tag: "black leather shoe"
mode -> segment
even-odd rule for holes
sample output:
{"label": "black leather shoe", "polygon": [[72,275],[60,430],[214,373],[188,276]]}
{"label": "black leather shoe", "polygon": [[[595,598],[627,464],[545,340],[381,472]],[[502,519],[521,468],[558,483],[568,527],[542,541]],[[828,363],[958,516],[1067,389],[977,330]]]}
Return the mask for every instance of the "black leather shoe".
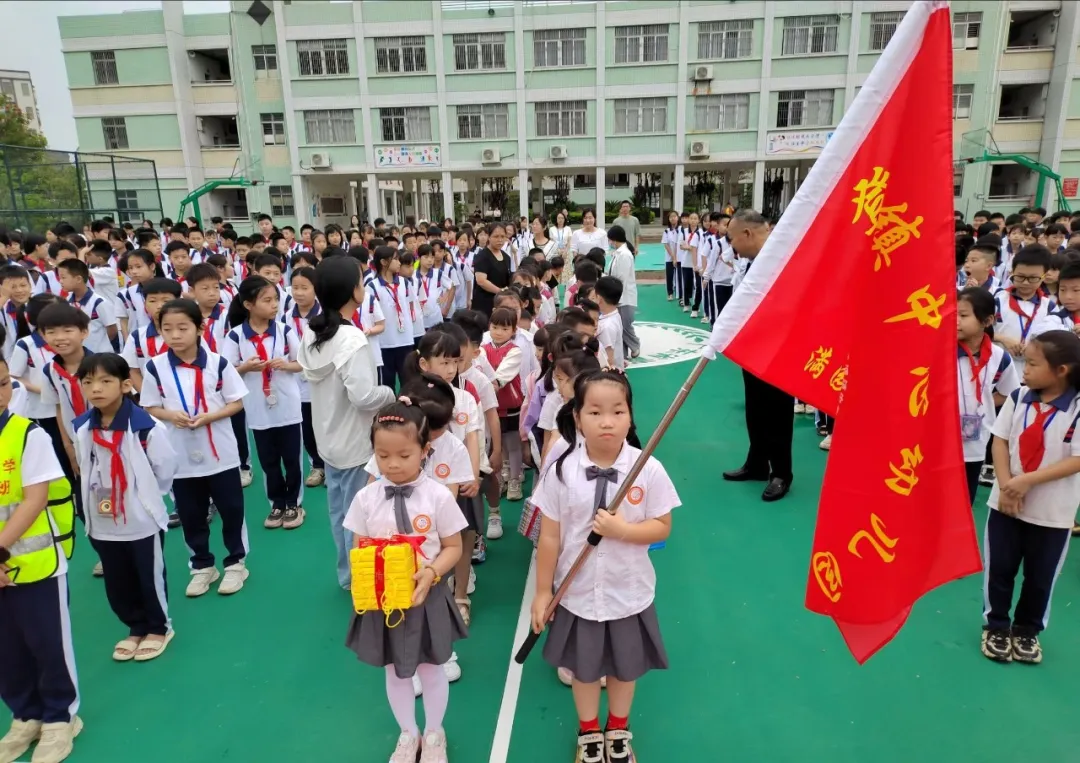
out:
{"label": "black leather shoe", "polygon": [[771,502],[779,500],[788,494],[790,487],[790,483],[779,478],[772,478],[762,494],[762,500],[766,502]]}
{"label": "black leather shoe", "polygon": [[744,466],[736,470],[723,472],[723,480],[736,482],[749,481],[768,481],[768,474],[760,475],[756,474]]}

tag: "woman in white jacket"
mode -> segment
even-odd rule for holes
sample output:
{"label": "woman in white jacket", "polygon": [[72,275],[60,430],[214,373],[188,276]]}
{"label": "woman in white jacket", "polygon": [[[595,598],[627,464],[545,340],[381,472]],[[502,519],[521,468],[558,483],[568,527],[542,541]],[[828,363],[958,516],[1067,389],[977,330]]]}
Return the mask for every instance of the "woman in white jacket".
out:
{"label": "woman in white jacket", "polygon": [[348,554],[352,533],[342,527],[345,514],[355,495],[367,482],[365,466],[372,456],[371,431],[373,417],[380,408],[394,401],[394,390],[378,384],[376,360],[366,335],[350,321],[365,297],[359,263],[351,257],[338,256],[325,258],[316,268],[314,286],[322,312],[310,320],[298,353],[298,360],[311,390],[312,422],[320,455],[325,463],[325,481],[331,528],[337,548],[337,572],[340,586],[350,589],[351,577]]}

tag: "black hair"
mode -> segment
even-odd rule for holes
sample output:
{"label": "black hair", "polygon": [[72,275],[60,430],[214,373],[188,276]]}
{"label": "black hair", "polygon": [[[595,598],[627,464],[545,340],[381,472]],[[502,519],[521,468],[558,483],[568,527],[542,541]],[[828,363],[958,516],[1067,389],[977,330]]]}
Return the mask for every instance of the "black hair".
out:
{"label": "black hair", "polygon": [[216,285],[220,280],[220,275],[216,267],[209,263],[200,263],[192,266],[186,275],[186,280],[189,286],[193,286],[202,281],[212,280]]}
{"label": "black hair", "polygon": [[411,424],[416,428],[418,444],[422,450],[426,449],[430,441],[430,428],[426,416],[419,405],[407,405],[399,401],[395,401],[380,409],[376,414],[373,420],[371,430],[371,442],[374,447],[376,433],[381,430],[406,427]]}
{"label": "black hair", "polygon": [[556,321],[562,323],[573,329],[584,323],[595,326],[595,322],[585,309],[576,305],[565,308],[557,314]]}
{"label": "black hair", "polygon": [[516,328],[517,324],[517,319],[514,311],[507,308],[500,307],[493,310],[489,321],[489,326],[495,326]]}
{"label": "black hair", "polygon": [[[983,287],[967,287],[959,292],[957,299],[968,303],[971,307],[973,315],[985,327],[985,331],[993,338],[993,319],[996,313],[996,302],[994,296]],[[990,319],[990,325],[987,327],[987,319]]]}
{"label": "black hair", "polygon": [[594,247],[587,253],[583,257],[584,260],[592,262],[598,268],[599,274],[603,273],[606,263],[606,257],[604,249],[600,247]]}
{"label": "black hair", "polygon": [[595,353],[584,349],[576,349],[564,352],[555,359],[553,364],[552,373],[556,370],[560,371],[568,376],[573,383],[580,374],[590,374],[601,370],[601,365]]}
{"label": "black hair", "polygon": [[[360,244],[350,247],[346,254],[358,262],[366,268],[369,262],[370,256],[370,252],[366,246]],[[326,252],[324,252],[324,259],[326,255]]]}
{"label": "black hair", "polygon": [[[319,259],[313,253],[306,251],[298,251],[291,259],[291,266],[294,270],[298,269],[302,269],[306,267],[316,267],[319,263]],[[345,254],[339,248],[334,254]],[[324,258],[330,253],[329,249],[324,252]]]}
{"label": "black hair", "polygon": [[151,241],[157,239],[158,239],[158,234],[151,230],[141,230],[136,233],[135,239],[137,246],[141,248]]}
{"label": "black hair", "polygon": [[87,284],[89,283],[90,275],[89,269],[86,263],[76,258],[72,258],[63,261],[57,264],[57,269],[67,271],[70,275],[80,277]]}
{"label": "black hair", "polygon": [[38,330],[43,332],[50,328],[57,328],[74,327],[81,330],[89,329],[90,318],[80,309],[64,301],[59,301],[42,310],[38,318],[37,326]]}
{"label": "black hair", "polygon": [[597,295],[610,305],[619,306],[623,292],[623,284],[618,278],[611,276],[602,276],[596,281],[595,288]]}
{"label": "black hair", "polygon": [[183,291],[182,286],[176,281],[170,278],[156,277],[147,280],[141,286],[144,299],[154,294],[167,294],[176,299],[181,298]]}
{"label": "black hair", "polygon": [[315,267],[301,267],[292,269],[290,277],[290,285],[298,277],[302,277],[306,279],[314,286],[315,282]]}
{"label": "black hair", "polygon": [[231,241],[235,243],[238,239],[238,235],[234,229],[228,228],[224,228],[219,234],[219,236],[227,241]]}
{"label": "black hair", "polygon": [[355,261],[349,258],[333,257],[325,259],[316,267],[313,281],[316,295],[322,309],[320,313],[310,319],[308,327],[314,334],[315,338],[311,348],[316,351],[320,346],[334,337],[341,325],[345,322],[340,313],[341,309],[353,299],[354,292],[361,283],[361,272]]}
{"label": "black hair", "polygon": [[27,269],[18,265],[8,264],[0,267],[0,283],[10,279],[25,279],[32,282],[32,277]]}
{"label": "black hair", "polygon": [[[228,267],[228,260],[226,256],[222,254],[215,253],[208,255],[205,259],[204,264],[208,264],[214,267],[216,269]],[[189,273],[187,279],[190,283],[191,278]]]}
{"label": "black hair", "polygon": [[253,264],[253,269],[257,271],[266,267],[275,267],[283,271],[283,264],[280,256],[275,253],[266,252],[256,257]]}
{"label": "black hair", "polygon": [[386,266],[386,263],[390,262],[398,254],[397,250],[388,246],[382,245],[376,247],[372,256],[372,265],[377,276],[381,277]]}
{"label": "black hair", "polygon": [[[574,416],[582,410],[588,388],[594,384],[605,383],[616,384],[624,390],[630,414],[631,424],[627,439],[629,443],[632,434],[636,440],[635,427],[633,421],[632,392],[627,377],[622,372],[601,370],[591,373],[582,373],[577,376],[574,383],[574,398],[562,407],[556,417],[558,432],[570,447],[556,461],[555,468],[557,477],[563,482],[562,465],[566,458],[575,451],[577,442],[577,427]],[[1079,344],[1080,338],[1076,338]]]}
{"label": "black hair", "polygon": [[417,345],[417,349],[406,357],[402,371],[402,377],[406,380],[411,380],[423,373],[420,364],[421,359],[429,360],[433,358],[441,357],[460,358],[463,348],[459,337],[456,337],[445,331],[428,331],[420,339]]}
{"label": "black hair", "polygon": [[609,241],[626,244],[627,240],[626,234],[621,225],[614,225],[608,230],[607,235]]}
{"label": "black hair", "polygon": [[466,309],[460,309],[454,313],[451,319],[452,323],[461,327],[465,333],[469,343],[479,346],[483,341],[483,335],[488,329],[488,320],[484,313],[478,311]]}
{"label": "black hair", "polygon": [[989,210],[982,209],[977,211],[973,214],[973,218],[976,217],[983,217],[988,219],[992,216]]}
{"label": "black hair", "polygon": [[1055,234],[1067,237],[1069,235],[1069,231],[1064,224],[1054,223],[1048,226],[1047,226],[1044,232],[1047,236]]}
{"label": "black hair", "polygon": [[599,304],[585,295],[588,293],[585,288],[591,289],[594,293],[596,290],[596,285],[586,285],[586,287],[581,289],[575,294],[574,305],[584,310],[587,314],[593,311],[599,312]]}
{"label": "black hair", "polygon": [[277,294],[277,286],[262,276],[254,275],[246,278],[239,284],[236,294],[230,303],[227,318],[228,324],[232,327],[236,327],[249,320],[250,316],[249,310],[245,303],[249,302],[254,303],[264,289],[271,288]]}
{"label": "black hair", "polygon": [[118,379],[122,382],[128,380],[130,376],[130,368],[128,363],[121,355],[110,352],[104,352],[85,355],[75,375],[80,381],[96,373],[101,372],[108,376]]}
{"label": "black hair", "polygon": [[1047,248],[1041,245],[1033,244],[1022,249],[1015,255],[1012,266],[1014,270],[1018,266],[1025,265],[1037,267],[1041,267],[1045,270],[1049,270],[1050,258],[1050,254]]}
{"label": "black hair", "polygon": [[595,263],[585,257],[581,257],[574,266],[574,276],[577,282],[582,283],[595,283],[598,279],[602,271]]}
{"label": "black hair", "polygon": [[520,291],[520,290],[511,287],[502,290],[495,295],[493,302],[496,307],[501,306],[506,300],[511,299],[516,300],[519,304],[524,305],[525,301]]}
{"label": "black hair", "polygon": [[[95,239],[89,244],[89,251],[98,255],[107,260],[114,250],[107,240]],[[124,237],[114,228],[109,235],[117,235],[119,241],[125,241]]]}
{"label": "black hair", "polygon": [[78,247],[69,240],[59,240],[48,246],[48,257],[55,260],[61,251],[66,251],[77,256],[78,254]]}
{"label": "black hair", "polygon": [[1080,262],[1074,261],[1069,261],[1061,268],[1058,280],[1060,286],[1061,281],[1070,280],[1080,280]]}
{"label": "black hair", "polygon": [[185,237],[187,236],[189,229],[187,225],[182,221],[170,226],[169,234],[179,234]]}
{"label": "black hair", "polygon": [[403,386],[401,395],[410,399],[412,405],[419,407],[425,416],[430,430],[440,430],[446,427],[452,419],[456,400],[452,387],[440,377],[430,373],[423,373]]}
{"label": "black hair", "polygon": [[23,237],[22,248],[24,254],[29,255],[33,254],[38,247],[47,244],[47,239],[40,234],[28,233]]}
{"label": "black hair", "polygon": [[171,313],[178,313],[188,317],[193,323],[197,330],[202,330],[203,317],[199,306],[193,301],[189,299],[171,299],[163,305],[159,314],[158,321],[159,324],[163,323],[165,316]]}
{"label": "black hair", "polygon": [[31,327],[37,328],[42,311],[55,303],[63,301],[59,296],[47,292],[32,296],[26,304],[19,308],[16,324],[18,337],[28,336],[31,332]]}
{"label": "black hair", "polygon": [[1045,332],[1029,340],[1029,343],[1038,343],[1049,365],[1055,369],[1060,366],[1069,366],[1068,383],[1075,390],[1080,389],[1080,338],[1071,331],[1063,330],[1054,330]]}
{"label": "black hair", "polygon": [[172,253],[177,252],[183,252],[190,255],[190,249],[187,243],[183,241],[173,241],[166,245],[165,250],[166,256],[171,256]]}
{"label": "black hair", "polygon": [[992,235],[998,238],[1000,245],[1000,236],[998,232],[998,226],[994,222],[987,221],[979,226],[976,231],[977,237],[981,238],[985,236]]}

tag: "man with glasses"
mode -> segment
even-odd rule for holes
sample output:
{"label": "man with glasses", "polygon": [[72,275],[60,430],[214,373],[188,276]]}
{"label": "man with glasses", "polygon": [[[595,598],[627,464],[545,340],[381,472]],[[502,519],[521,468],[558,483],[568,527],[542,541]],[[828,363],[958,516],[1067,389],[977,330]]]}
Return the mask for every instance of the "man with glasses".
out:
{"label": "man with glasses", "polygon": [[1013,259],[1011,277],[1011,286],[998,292],[994,299],[997,303],[994,330],[994,341],[1002,346],[1018,362],[1018,370],[1022,373],[1024,364],[1023,354],[1026,341],[1034,335],[1031,331],[1033,324],[1046,316],[1050,308],[1051,300],[1044,290],[1042,284],[1050,263],[1050,252],[1042,245],[1031,245],[1020,250]]}

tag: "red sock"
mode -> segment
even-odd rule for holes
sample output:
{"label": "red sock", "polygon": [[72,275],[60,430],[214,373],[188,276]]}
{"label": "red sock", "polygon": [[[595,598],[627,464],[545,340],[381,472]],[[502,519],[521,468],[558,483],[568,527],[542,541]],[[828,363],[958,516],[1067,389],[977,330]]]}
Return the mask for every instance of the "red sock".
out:
{"label": "red sock", "polygon": [[624,717],[620,718],[609,713],[606,727],[608,731],[617,730],[628,730],[628,717]]}
{"label": "red sock", "polygon": [[579,721],[579,733],[584,734],[597,732],[601,731],[598,718],[598,717],[588,721]]}

